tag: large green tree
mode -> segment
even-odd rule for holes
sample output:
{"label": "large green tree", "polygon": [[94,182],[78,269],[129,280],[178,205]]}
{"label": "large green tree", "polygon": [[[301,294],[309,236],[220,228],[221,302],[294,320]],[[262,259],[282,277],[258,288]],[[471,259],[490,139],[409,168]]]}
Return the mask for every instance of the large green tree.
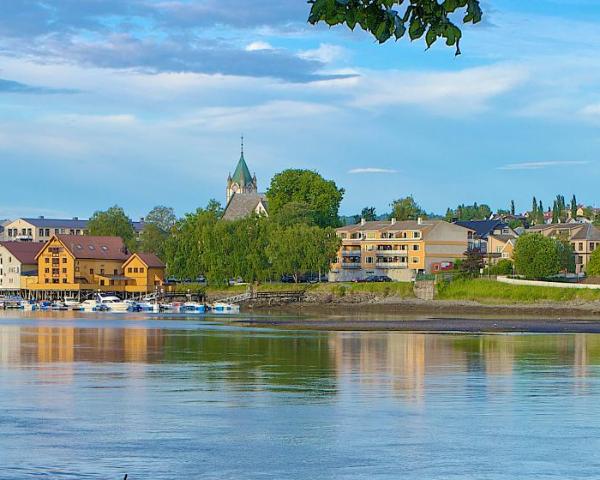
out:
{"label": "large green tree", "polygon": [[561,269],[562,251],[561,242],[544,236],[538,233],[531,233],[520,236],[516,243],[514,253],[514,262],[517,273],[524,276],[529,279],[543,279],[558,274]]}
{"label": "large green tree", "polygon": [[366,207],[362,209],[360,217],[365,220],[368,221],[374,221],[377,219],[376,208],[374,207]]}
{"label": "large green tree", "polygon": [[126,214],[121,207],[116,205],[104,211],[97,211],[93,214],[88,223],[88,227],[90,235],[99,236],[116,236],[121,237],[127,247],[131,251],[135,251],[137,247],[135,232],[132,221]]}
{"label": "large green tree", "polygon": [[300,275],[309,272],[322,272],[328,270],[330,262],[334,258],[341,242],[332,228],[321,228],[304,224],[297,224],[287,227],[275,227],[271,232],[269,244],[266,251],[273,269],[277,275],[292,275],[297,283]]}
{"label": "large green tree", "polygon": [[337,227],[339,222],[338,216],[339,208],[344,194],[344,189],[338,188],[334,181],[324,179],[321,175],[314,171],[299,169],[289,169],[275,175],[272,180],[267,195],[270,215],[276,216],[290,203],[304,204],[314,217],[315,224],[321,227]]}
{"label": "large green tree", "polygon": [[417,220],[419,217],[424,218],[426,215],[425,211],[418,205],[412,196],[401,198],[396,200],[391,203],[392,211],[389,218],[393,218],[398,221],[411,220]]}
{"label": "large green tree", "polygon": [[380,44],[390,39],[399,40],[407,34],[412,41],[424,37],[428,48],[439,38],[445,40],[446,45],[455,47],[456,55],[460,54],[461,29],[454,23],[452,17],[456,14],[462,15],[462,22],[476,24],[482,19],[482,11],[478,0],[394,0],[308,0],[311,7],[308,21],[312,24],[324,22],[330,26],[344,24],[353,30],[357,26],[372,34]]}
{"label": "large green tree", "polygon": [[160,205],[155,207],[149,212],[145,218],[145,222],[153,224],[165,232],[169,232],[176,222],[177,218],[174,212],[173,208]]}
{"label": "large green tree", "polygon": [[474,203],[473,205],[468,205],[462,204],[457,206],[455,210],[448,209],[446,213],[446,220],[451,221],[454,219],[461,221],[482,220],[486,220],[491,216],[492,212],[491,208],[485,204]]}

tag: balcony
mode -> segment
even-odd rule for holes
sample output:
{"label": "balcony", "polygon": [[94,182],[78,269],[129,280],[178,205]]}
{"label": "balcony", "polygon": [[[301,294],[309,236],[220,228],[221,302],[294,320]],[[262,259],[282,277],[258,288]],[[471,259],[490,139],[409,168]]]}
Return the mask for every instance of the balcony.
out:
{"label": "balcony", "polygon": [[359,263],[342,263],[341,266],[345,269],[359,269],[361,268],[361,264]]}
{"label": "balcony", "polygon": [[404,268],[404,269],[408,268],[408,262],[376,262],[376,264],[375,264],[377,268],[387,269],[391,269],[396,268],[394,269]]}
{"label": "balcony", "polygon": [[342,256],[346,257],[351,256],[360,256],[361,254],[361,250],[359,249],[355,249],[353,250],[342,250]]}
{"label": "balcony", "polygon": [[402,249],[394,249],[392,250],[374,250],[372,251],[378,255],[389,255],[396,256],[404,254],[409,250],[405,249],[401,250]]}

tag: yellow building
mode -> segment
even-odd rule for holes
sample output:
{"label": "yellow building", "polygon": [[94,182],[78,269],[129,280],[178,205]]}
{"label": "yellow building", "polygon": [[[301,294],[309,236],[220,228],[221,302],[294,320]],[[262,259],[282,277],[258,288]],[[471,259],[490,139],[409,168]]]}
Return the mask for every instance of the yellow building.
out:
{"label": "yellow building", "polygon": [[491,263],[496,263],[501,259],[508,259],[512,260],[515,245],[518,237],[510,235],[499,235],[493,234],[488,237],[487,248],[488,257],[491,257]]}
{"label": "yellow building", "polygon": [[141,292],[146,293],[154,290],[158,287],[163,285],[165,273],[165,265],[156,255],[149,253],[134,253],[123,265],[123,270],[124,274],[128,279],[127,291],[132,292]]}
{"label": "yellow building", "polygon": [[115,237],[64,235],[54,235],[44,246],[37,255],[38,275],[26,285],[29,290],[75,294],[85,291],[104,291],[128,293],[147,293],[155,290],[156,286],[163,284],[165,266],[158,258],[150,254],[129,254],[121,238]]}
{"label": "yellow building", "polygon": [[430,273],[441,264],[449,263],[464,256],[469,244],[469,237],[473,233],[469,229],[443,221],[435,221],[423,220],[398,222],[393,218],[391,221],[377,221],[367,222],[362,219],[360,224],[338,228],[336,232],[342,241],[342,245],[330,269],[330,281],[349,281],[358,280],[371,275],[385,275],[396,281],[409,281],[414,279],[417,273]]}

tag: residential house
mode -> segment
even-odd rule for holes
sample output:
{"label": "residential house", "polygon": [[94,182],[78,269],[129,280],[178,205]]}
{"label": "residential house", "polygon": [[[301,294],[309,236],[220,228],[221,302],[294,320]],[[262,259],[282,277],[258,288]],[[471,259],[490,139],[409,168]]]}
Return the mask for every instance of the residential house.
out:
{"label": "residential house", "polygon": [[[35,291],[59,291],[74,294],[84,291],[106,291],[126,293],[144,293],[152,291],[164,281],[165,265],[152,255],[144,254],[129,254],[121,238],[115,237],[64,235],[55,235],[45,244],[36,257],[38,265],[38,274],[36,279],[28,284],[28,289]],[[127,271],[131,265],[131,274]]]}
{"label": "residential house", "polygon": [[488,236],[487,247],[488,256],[492,263],[497,263],[498,260],[503,259],[507,259],[512,260],[513,258],[514,249],[518,237],[510,234],[506,235],[500,234],[492,234]]}
{"label": "residential house", "polygon": [[481,221],[458,221],[453,223],[473,231],[472,238],[469,239],[469,250],[479,250],[482,254],[493,253],[488,247],[488,242],[490,235],[502,236],[510,236],[514,238],[518,237],[517,233],[504,222],[501,220],[485,220]]}
{"label": "residential house", "polygon": [[584,273],[590,257],[594,250],[600,246],[600,229],[589,223],[560,223],[562,224],[536,225],[528,230],[529,233],[540,233],[548,237],[565,240],[570,242],[575,254],[576,273]]}
{"label": "residential house", "polygon": [[440,220],[392,221],[366,221],[362,220],[360,224],[338,228],[335,232],[342,241],[340,249],[330,268],[329,281],[350,281],[362,279],[370,275],[385,275],[397,281],[412,281],[418,273],[431,273],[438,266],[462,258],[469,245],[469,237],[473,234],[472,230]]}
{"label": "residential house", "polygon": [[0,242],[0,293],[3,292],[19,293],[22,287],[22,277],[28,277],[37,273],[38,266],[35,258],[43,246],[41,243],[20,242]]}

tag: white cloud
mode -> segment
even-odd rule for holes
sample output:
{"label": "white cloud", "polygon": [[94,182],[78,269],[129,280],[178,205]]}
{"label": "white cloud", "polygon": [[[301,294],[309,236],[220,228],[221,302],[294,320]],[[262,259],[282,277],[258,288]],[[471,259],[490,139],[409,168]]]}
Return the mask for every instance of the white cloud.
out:
{"label": "white cloud", "polygon": [[245,48],[246,51],[252,51],[269,50],[273,50],[274,48],[272,45],[267,42],[263,41],[254,41],[247,45]]}
{"label": "white cloud", "polygon": [[550,167],[567,166],[586,165],[590,163],[589,161],[544,161],[540,162],[528,162],[508,164],[497,168],[500,170],[538,170]]}
{"label": "white cloud", "polygon": [[349,174],[391,174],[398,173],[398,171],[393,169],[382,168],[374,167],[365,167],[361,168],[355,168],[348,171]]}
{"label": "white cloud", "polygon": [[297,55],[303,59],[320,61],[327,64],[342,59],[347,56],[346,50],[342,47],[335,45],[322,43],[317,49],[307,50],[301,52]]}
{"label": "white cloud", "polygon": [[493,98],[508,92],[526,81],[529,72],[523,66],[506,64],[488,66],[466,69],[455,72],[408,72],[402,71],[372,72],[363,72],[362,76],[355,79],[356,84],[352,90],[357,94],[351,101],[351,105],[362,108],[378,108],[382,106],[407,105],[421,106],[436,113],[458,116],[479,112],[487,107],[486,103]]}

